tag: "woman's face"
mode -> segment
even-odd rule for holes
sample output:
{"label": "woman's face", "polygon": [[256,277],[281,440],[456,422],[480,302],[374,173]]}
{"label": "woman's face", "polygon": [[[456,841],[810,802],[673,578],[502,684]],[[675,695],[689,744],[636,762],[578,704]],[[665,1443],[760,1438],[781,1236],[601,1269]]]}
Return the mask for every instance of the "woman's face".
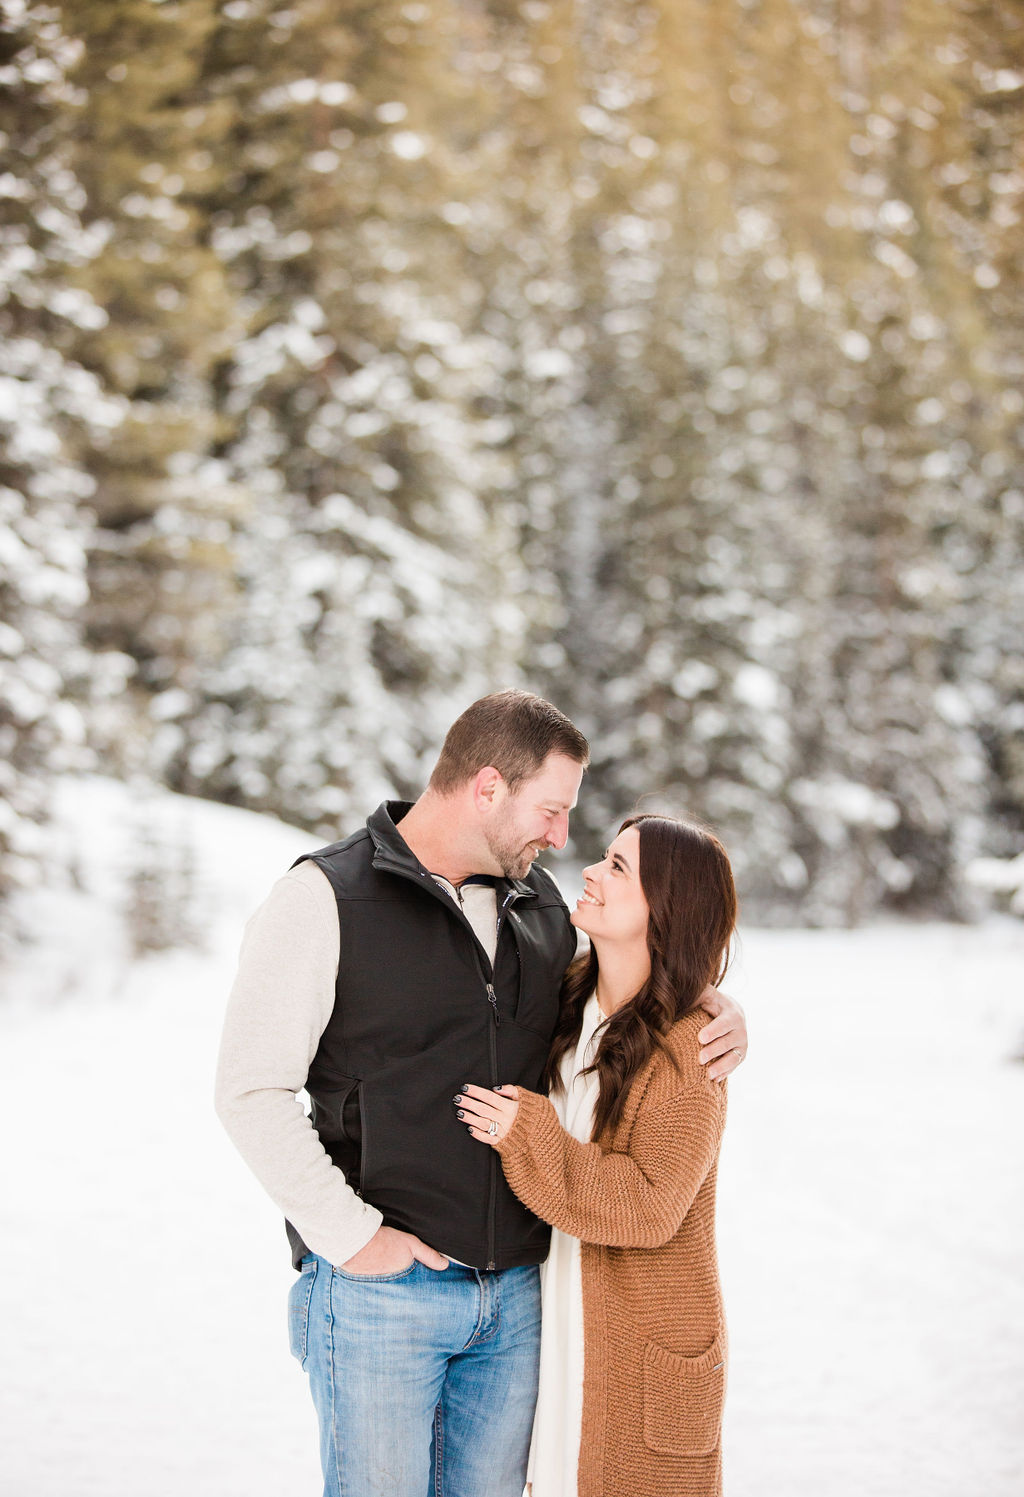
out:
{"label": "woman's face", "polygon": [[639,829],[630,826],[615,838],[602,861],[583,869],[584,891],[571,916],[572,923],[596,940],[646,944],[649,908],[641,886],[639,874]]}

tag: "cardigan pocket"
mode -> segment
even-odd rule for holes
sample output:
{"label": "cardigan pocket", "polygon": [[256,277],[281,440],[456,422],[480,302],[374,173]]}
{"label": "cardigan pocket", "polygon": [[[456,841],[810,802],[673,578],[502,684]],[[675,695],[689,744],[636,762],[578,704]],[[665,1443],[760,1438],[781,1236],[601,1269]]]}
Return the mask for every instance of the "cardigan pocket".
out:
{"label": "cardigan pocket", "polygon": [[649,1449],[662,1454],[690,1457],[709,1455],[719,1446],[725,1387],[725,1334],[720,1332],[706,1352],[696,1357],[683,1357],[652,1342],[647,1342],[644,1353],[643,1382],[644,1442]]}

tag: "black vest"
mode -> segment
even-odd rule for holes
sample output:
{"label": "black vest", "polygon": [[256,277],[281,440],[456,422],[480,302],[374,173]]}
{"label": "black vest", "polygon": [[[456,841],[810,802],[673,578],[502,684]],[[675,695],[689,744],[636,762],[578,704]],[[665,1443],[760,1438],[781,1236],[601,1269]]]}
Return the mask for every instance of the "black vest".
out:
{"label": "black vest", "polygon": [[[313,1124],[329,1156],[364,1199],[380,1210],[387,1225],[412,1232],[437,1249],[471,1266],[500,1269],[543,1261],[550,1230],[521,1204],[506,1184],[496,1152],[473,1139],[456,1117],[452,1099],[463,1084],[515,1083],[537,1091],[556,1019],[560,981],[577,945],[565,905],[550,875],[534,867],[524,880],[497,880],[498,935],[494,967],[461,910],[414,857],[395,826],[409,805],[387,801],[351,838],[308,855],[326,875],[335,891],[339,914],[340,952],[335,1004],[307,1077]],[[307,1248],[289,1224],[295,1265]]]}

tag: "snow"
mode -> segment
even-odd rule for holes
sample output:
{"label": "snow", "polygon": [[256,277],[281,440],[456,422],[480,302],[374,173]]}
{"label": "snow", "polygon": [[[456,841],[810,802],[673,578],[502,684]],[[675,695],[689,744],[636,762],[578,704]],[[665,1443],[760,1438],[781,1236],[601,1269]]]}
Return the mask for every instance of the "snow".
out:
{"label": "snow", "polygon": [[736,1497],[757,1493],[946,1497],[1019,1493],[1024,1475],[1024,1352],[1018,1330],[1024,1310],[1019,1248],[1024,1235],[1024,983],[1024,930],[992,921],[976,929],[938,925],[843,932],[748,932],[738,993],[747,995],[752,1027],[751,1060],[732,1084],[723,1171],[720,1237],[732,1346],[727,1489]]}
{"label": "snow", "polygon": [[[210,1097],[219,1025],[244,918],[309,840],[304,833],[250,813],[97,779],[64,780],[49,841],[65,885],[18,896],[18,918],[43,941],[6,970],[0,1037],[6,1169],[0,1235],[8,1270],[0,1284],[4,1493],[15,1497],[266,1497],[320,1491],[315,1424],[303,1376],[288,1354],[284,1299],[292,1277],[281,1223],[214,1120]],[[1024,1238],[1024,925],[995,918],[978,927],[884,925],[857,931],[746,931],[727,988],[744,998],[751,1024],[751,1057],[730,1084],[730,1118],[721,1171],[720,1246],[732,1341],[725,1472],[728,1497],[1016,1497],[1024,1480],[1021,1242]],[[168,877],[184,863],[191,872],[186,915],[202,946],[133,958],[127,910],[133,875],[154,855]]]}

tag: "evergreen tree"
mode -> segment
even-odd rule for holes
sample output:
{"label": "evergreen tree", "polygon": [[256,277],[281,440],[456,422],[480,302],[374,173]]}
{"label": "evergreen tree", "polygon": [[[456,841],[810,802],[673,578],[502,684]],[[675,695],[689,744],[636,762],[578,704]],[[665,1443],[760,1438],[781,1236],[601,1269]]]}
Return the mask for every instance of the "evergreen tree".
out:
{"label": "evergreen tree", "polygon": [[734,846],[748,918],[856,921],[881,908],[967,913],[961,873],[973,852],[1016,853],[1024,823],[1022,317],[1020,6],[775,0],[709,7],[700,0],[570,6],[539,0],[350,0],[83,1],[8,6],[3,29],[9,157],[2,277],[3,579],[7,815],[2,880],[19,875],[54,772],[82,758],[85,734],[112,767],[162,776],[178,788],[279,812],[328,837],[388,791],[416,792],[450,716],[477,693],[520,680],[558,700],[592,737],[596,751],[575,839],[586,855],[638,796],[710,817]]}
{"label": "evergreen tree", "polygon": [[41,866],[45,821],[56,775],[87,764],[84,708],[117,674],[116,662],[98,660],[84,648],[80,619],[87,598],[86,551],[91,538],[93,483],[85,464],[86,447],[107,443],[123,418],[123,407],[75,357],[82,338],[105,322],[103,310],[76,284],[79,274],[103,249],[105,232],[83,224],[84,192],[71,164],[68,133],[81,99],[67,78],[81,48],[63,32],[50,6],[12,3],[0,23],[0,59],[5,85],[0,112],[9,168],[0,179],[4,210],[0,241],[0,765],[0,897],[35,878]]}
{"label": "evergreen tree", "polygon": [[502,350],[474,321],[475,296],[458,235],[460,166],[450,138],[466,125],[458,77],[445,63],[449,38],[424,10],[395,3],[343,9],[308,0],[286,11],[254,0],[227,7],[205,50],[202,86],[213,107],[229,111],[224,144],[233,168],[205,200],[211,246],[247,319],[245,335],[218,366],[214,386],[224,436],[213,453],[245,500],[244,531],[237,549],[240,595],[222,657],[184,706],[173,783],[279,811],[328,833],[388,787],[416,791],[447,720],[474,694],[517,677],[522,627],[514,531],[493,498],[503,477],[502,427],[491,415]]}
{"label": "evergreen tree", "polygon": [[241,501],[210,452],[221,435],[211,387],[214,369],[238,337],[242,321],[208,240],[209,225],[197,203],[224,171],[224,116],[208,106],[200,86],[201,60],[219,8],[210,0],[177,0],[158,6],[147,0],[77,0],[60,8],[65,28],[79,40],[78,57],[71,76],[81,101],[71,128],[72,159],[85,193],[83,221],[107,236],[106,249],[83,269],[79,281],[106,316],[79,344],[79,358],[127,406],[125,418],[108,443],[90,454],[96,522],[89,549],[90,600],[84,615],[88,641],[96,649],[117,651],[130,662],[126,692],[94,728],[109,763],[159,775],[174,736],[160,730],[223,651],[226,623],[236,597],[232,543]]}

